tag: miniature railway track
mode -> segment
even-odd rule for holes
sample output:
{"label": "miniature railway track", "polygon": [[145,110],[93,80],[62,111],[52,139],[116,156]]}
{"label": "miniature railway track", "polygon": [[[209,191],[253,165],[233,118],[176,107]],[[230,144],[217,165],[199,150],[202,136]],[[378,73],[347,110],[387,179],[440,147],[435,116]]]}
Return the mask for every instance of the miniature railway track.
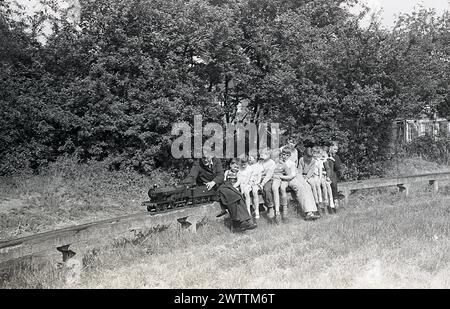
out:
{"label": "miniature railway track", "polygon": [[160,213],[154,214],[147,212],[138,213],[99,221],[65,228],[0,242],[0,264],[13,260],[34,255],[42,255],[53,253],[62,252],[61,248],[67,252],[69,246],[86,249],[87,248],[100,246],[111,242],[117,239],[126,239],[135,237],[140,232],[144,232],[152,229],[156,227],[175,224],[190,225],[195,224],[203,218],[213,218],[220,211],[220,207],[216,202],[203,205],[199,205],[195,207],[186,207]]}
{"label": "miniature railway track", "polygon": [[[138,213],[120,217],[74,226],[52,231],[0,242],[0,265],[16,259],[38,255],[54,254],[58,252],[63,253],[64,258],[69,251],[69,246],[79,252],[91,247],[97,247],[110,243],[116,239],[131,238],[141,232],[163,225],[179,224],[196,226],[198,221],[204,218],[215,218],[216,214],[220,212],[220,207],[218,203],[211,203],[192,207],[175,208],[167,211],[154,214],[147,212]],[[404,196],[408,195],[410,183],[428,182],[436,193],[438,189],[438,181],[450,181],[450,172],[444,172],[391,178],[373,179],[340,183],[339,187],[344,196],[344,202],[348,203],[349,196],[355,190],[397,186]]]}
{"label": "miniature railway track", "polygon": [[409,189],[410,185],[416,183],[427,182],[432,188],[434,192],[438,192],[439,188],[439,181],[450,181],[450,172],[441,172],[439,173],[431,173],[416,175],[403,176],[387,178],[377,178],[373,179],[344,182],[339,184],[339,190],[343,193],[344,197],[344,203],[348,203],[348,199],[352,192],[363,189],[370,189],[397,186],[402,194],[407,197],[409,193]]}

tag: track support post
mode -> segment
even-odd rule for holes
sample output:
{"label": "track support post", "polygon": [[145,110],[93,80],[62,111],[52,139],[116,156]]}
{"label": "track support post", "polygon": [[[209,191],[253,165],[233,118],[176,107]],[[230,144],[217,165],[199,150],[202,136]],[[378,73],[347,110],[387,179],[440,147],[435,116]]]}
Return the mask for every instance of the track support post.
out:
{"label": "track support post", "polygon": [[436,180],[430,180],[429,183],[430,187],[431,185],[432,191],[435,195],[436,194],[438,193],[439,189],[438,181]]}
{"label": "track support post", "polygon": [[397,185],[398,188],[400,193],[403,198],[407,198],[409,195],[409,186],[406,184],[401,184]]}

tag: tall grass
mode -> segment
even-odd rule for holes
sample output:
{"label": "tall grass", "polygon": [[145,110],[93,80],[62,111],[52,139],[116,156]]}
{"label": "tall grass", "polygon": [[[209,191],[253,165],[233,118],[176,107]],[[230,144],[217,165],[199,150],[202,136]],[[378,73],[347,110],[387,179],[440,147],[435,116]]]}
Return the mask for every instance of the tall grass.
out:
{"label": "tall grass", "polygon": [[[54,163],[37,175],[29,174],[19,175],[12,177],[0,177],[0,239],[4,239],[21,236],[68,226],[141,211],[140,203],[147,198],[147,190],[154,183],[159,184],[174,183],[173,177],[167,173],[157,170],[149,177],[132,172],[110,171],[104,163],[98,162],[91,162],[87,164],[80,164],[70,158],[64,158]],[[13,207],[5,208],[11,201],[15,202]]]}
{"label": "tall grass", "polygon": [[336,215],[329,215],[315,222],[306,222],[295,216],[286,224],[270,225],[261,220],[256,230],[240,234],[233,234],[220,222],[210,222],[193,235],[181,229],[172,229],[150,234],[136,242],[122,242],[96,252],[85,257],[86,271],[77,285],[68,287],[61,279],[50,280],[48,276],[57,276],[42,272],[16,274],[15,281],[4,282],[2,287],[101,288],[350,288],[450,288],[450,257],[447,253],[450,248],[450,206],[449,186],[436,196],[424,189],[414,190],[408,200],[403,200],[392,191],[381,194],[373,192],[352,195],[349,206],[342,210]]}
{"label": "tall grass", "polygon": [[[447,253],[450,248],[449,186],[441,187],[439,195],[434,196],[422,185],[411,189],[412,195],[404,202],[393,189],[362,191],[351,196],[350,205],[336,216],[329,216],[313,223],[294,218],[287,224],[273,226],[261,221],[257,230],[243,234],[233,234],[220,222],[210,222],[193,235],[180,228],[159,231],[145,235],[133,242],[118,242],[107,248],[91,252],[84,257],[85,272],[81,281],[76,287],[125,287],[150,288],[167,287],[173,288],[210,287],[217,288],[370,287],[450,287],[450,268]],[[18,207],[0,210],[0,238],[10,238],[144,210],[139,206],[141,201],[147,198],[146,191],[152,183],[174,183],[173,176],[158,170],[150,177],[125,172],[109,171],[102,163],[94,162],[82,166],[69,158],[57,162],[38,175],[29,174],[0,179],[0,205],[12,204]],[[52,265],[49,272],[20,266],[9,276],[0,278],[0,287],[55,288],[67,287],[59,270]],[[405,175],[442,171],[448,168],[415,158],[401,160],[398,170],[387,169],[386,176],[396,176],[399,169]]]}

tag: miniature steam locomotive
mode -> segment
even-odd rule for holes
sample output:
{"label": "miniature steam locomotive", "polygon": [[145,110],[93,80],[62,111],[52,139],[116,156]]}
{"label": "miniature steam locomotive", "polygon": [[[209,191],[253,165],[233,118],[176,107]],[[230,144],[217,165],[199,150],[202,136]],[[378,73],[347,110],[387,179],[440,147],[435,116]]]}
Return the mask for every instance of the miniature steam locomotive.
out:
{"label": "miniature steam locomotive", "polygon": [[196,186],[176,185],[174,186],[168,186],[159,188],[155,186],[149,189],[148,194],[150,200],[142,203],[142,206],[146,207],[149,212],[154,213],[159,213],[186,207],[194,207],[200,204],[208,203],[216,200],[216,193],[212,190],[208,191],[206,186]]}

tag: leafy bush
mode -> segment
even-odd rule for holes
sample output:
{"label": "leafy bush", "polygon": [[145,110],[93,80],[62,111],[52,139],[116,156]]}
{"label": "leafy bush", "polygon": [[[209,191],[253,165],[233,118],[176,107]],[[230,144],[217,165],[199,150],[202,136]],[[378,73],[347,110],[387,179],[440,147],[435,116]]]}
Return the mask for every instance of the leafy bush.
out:
{"label": "leafy bush", "polygon": [[411,155],[415,155],[420,157],[425,160],[435,162],[444,165],[450,165],[450,137],[444,136],[434,138],[428,135],[424,135],[416,139],[409,143],[404,146],[404,153]]}
{"label": "leafy bush", "polygon": [[[56,17],[64,14],[39,13],[32,21],[31,31],[25,22],[17,20],[5,1],[0,1],[0,175],[12,175],[26,168],[36,171],[61,157],[72,154],[81,162],[102,161],[114,170],[133,171],[148,175],[159,169],[184,173],[186,163],[171,159],[170,151],[172,123],[184,121],[192,123],[194,115],[203,115],[204,122],[278,122],[281,129],[307,142],[326,143],[332,140],[340,141],[342,158],[347,166],[345,179],[358,179],[381,175],[381,165],[377,163],[389,158],[390,122],[397,117],[415,117],[427,102],[444,114],[448,114],[450,86],[448,57],[450,50],[448,14],[439,18],[425,8],[399,19],[397,27],[391,32],[382,30],[375,21],[367,29],[359,26],[360,16],[355,16],[343,7],[344,0],[305,1],[289,0],[184,1],[172,0],[81,0],[80,22],[72,23]],[[53,32],[46,37],[46,44],[39,43],[39,30],[45,20],[52,22]]]}

